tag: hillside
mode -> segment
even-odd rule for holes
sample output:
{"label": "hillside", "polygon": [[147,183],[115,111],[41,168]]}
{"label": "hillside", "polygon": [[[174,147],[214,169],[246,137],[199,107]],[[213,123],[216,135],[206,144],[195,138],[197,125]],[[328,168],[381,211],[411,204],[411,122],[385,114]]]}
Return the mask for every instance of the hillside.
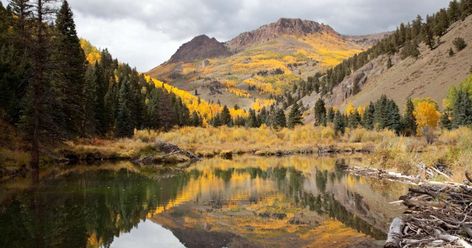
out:
{"label": "hillside", "polygon": [[[375,101],[383,94],[392,99],[403,109],[407,98],[422,98],[429,97],[436,101],[442,107],[442,102],[448,93],[449,87],[458,85],[471,73],[472,67],[472,21],[472,15],[463,21],[459,21],[451,25],[446,34],[440,38],[440,43],[435,49],[431,50],[423,43],[419,44],[420,55],[417,59],[410,57],[402,60],[398,53],[390,57],[392,64],[391,68],[387,68],[388,55],[383,55],[371,61],[347,77],[333,89],[333,93],[324,97],[328,105],[337,106],[342,109],[350,102],[357,106],[366,106],[371,101]],[[456,37],[461,37],[469,44],[465,49],[459,52],[455,52],[454,56],[449,56],[449,49],[454,48],[453,41]],[[302,102],[311,109],[320,95],[315,93],[303,98]],[[312,121],[312,111],[308,111],[306,121]],[[354,85],[359,85],[359,92],[355,95],[353,91]]]}
{"label": "hillside", "polygon": [[[308,20],[282,18],[276,22],[261,27],[256,30],[243,33],[227,42],[222,43],[204,36],[199,36],[182,46],[172,57],[169,61],[151,70],[148,74],[156,78],[193,93],[210,102],[218,102],[232,106],[236,104],[246,108],[253,107],[256,99],[268,99],[281,94],[287,89],[291,88],[294,83],[337,64],[343,60],[371,46],[377,40],[385,35],[352,37],[340,35],[329,26]],[[271,101],[260,101],[270,105]],[[207,45],[202,48],[202,43]]]}

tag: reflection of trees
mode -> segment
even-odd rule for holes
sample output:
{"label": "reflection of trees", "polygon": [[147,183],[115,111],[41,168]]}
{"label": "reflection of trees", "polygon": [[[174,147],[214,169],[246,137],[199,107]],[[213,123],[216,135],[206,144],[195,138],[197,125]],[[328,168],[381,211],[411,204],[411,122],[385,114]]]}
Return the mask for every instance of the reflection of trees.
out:
{"label": "reflection of trees", "polygon": [[231,169],[225,170],[219,169],[215,169],[213,172],[215,176],[222,179],[225,183],[229,183],[232,177],[233,172],[234,174],[234,170],[232,167]]}
{"label": "reflection of trees", "polygon": [[[315,211],[321,215],[326,215],[341,222],[345,225],[370,236],[381,239],[385,238],[385,234],[383,231],[379,230],[349,211],[339,202],[335,198],[333,193],[326,192],[327,186],[330,183],[334,183],[334,181],[339,181],[345,174],[340,171],[330,172],[326,170],[316,170],[315,179],[316,187],[320,193],[316,195],[304,191],[303,184],[305,178],[302,173],[294,169],[288,169],[289,174],[288,179],[284,184],[278,184],[279,190],[284,192],[291,197],[294,202],[304,207],[309,207],[310,211]],[[353,193],[349,193],[349,197],[352,197],[357,206],[363,206],[364,204],[360,195]],[[363,208],[361,213],[367,214]]]}
{"label": "reflection of trees", "polygon": [[341,222],[345,225],[354,229],[377,239],[385,239],[386,237],[385,233],[377,229],[371,225],[347,210],[344,206],[335,199],[334,194],[326,193],[321,194],[316,196],[310,193],[303,193],[303,201],[301,202],[304,206],[308,206],[310,210],[315,211],[320,214],[325,214],[332,218],[337,220]]}
{"label": "reflection of trees", "polygon": [[39,186],[37,190],[17,195],[0,214],[0,247],[87,247],[88,238],[91,234],[96,236],[99,245],[109,246],[112,242],[114,237],[123,232],[128,232],[142,220],[146,217],[148,213],[176,198],[177,194],[187,183],[189,179],[189,174],[176,176],[158,181],[154,181],[134,173],[122,171],[116,172],[87,173],[80,175],[72,175],[55,180]]}

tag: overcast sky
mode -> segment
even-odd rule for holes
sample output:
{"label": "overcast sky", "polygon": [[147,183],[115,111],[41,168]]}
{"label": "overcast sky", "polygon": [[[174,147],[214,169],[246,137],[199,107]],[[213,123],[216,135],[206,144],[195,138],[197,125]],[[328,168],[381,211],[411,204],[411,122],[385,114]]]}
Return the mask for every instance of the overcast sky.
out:
{"label": "overcast sky", "polygon": [[[126,62],[144,72],[166,61],[178,48],[181,44],[200,34],[206,34],[221,41],[226,41],[242,32],[251,30],[268,23],[273,22],[281,17],[300,18],[322,22],[331,26],[337,31],[343,34],[367,34],[392,30],[402,21],[406,22],[412,20],[418,14],[424,15],[436,12],[439,8],[447,7],[449,0],[68,0],[74,12],[79,35],[89,40],[95,45],[101,48],[108,48],[113,55],[122,61]],[[4,4],[8,0],[1,0]]]}

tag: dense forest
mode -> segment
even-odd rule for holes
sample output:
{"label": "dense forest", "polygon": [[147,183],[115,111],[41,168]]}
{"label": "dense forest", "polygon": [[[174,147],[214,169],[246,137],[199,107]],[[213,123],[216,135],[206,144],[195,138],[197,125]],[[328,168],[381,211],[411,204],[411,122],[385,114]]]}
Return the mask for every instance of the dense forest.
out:
{"label": "dense forest", "polygon": [[67,1],[63,2],[60,8],[56,9],[58,2],[50,0],[29,1],[25,0],[12,0],[7,7],[0,5],[0,119],[16,126],[24,132],[24,137],[30,141],[32,153],[32,164],[37,165],[39,148],[55,141],[79,137],[103,136],[126,137],[133,135],[134,129],[150,128],[157,129],[169,129],[175,126],[181,126],[201,123],[199,115],[190,112],[180,98],[164,89],[156,87],[146,81],[144,76],[126,64],[119,63],[106,49],[100,52],[100,59],[93,63],[88,62],[77,35],[72,12]]}

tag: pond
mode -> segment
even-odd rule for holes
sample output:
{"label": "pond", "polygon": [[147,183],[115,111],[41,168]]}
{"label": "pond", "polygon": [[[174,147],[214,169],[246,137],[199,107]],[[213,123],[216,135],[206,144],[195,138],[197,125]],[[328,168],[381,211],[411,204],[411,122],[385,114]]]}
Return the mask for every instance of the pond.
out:
{"label": "pond", "polygon": [[401,206],[389,204],[407,191],[407,187],[402,184],[348,175],[342,171],[343,164],[360,163],[359,158],[324,158],[309,156],[295,156],[279,158],[267,158],[242,156],[229,161],[217,158],[199,162],[179,173],[167,174],[127,163],[86,166],[79,166],[73,169],[51,173],[33,187],[20,182],[0,185],[0,247],[224,247],[381,247],[391,219],[402,212]]}

